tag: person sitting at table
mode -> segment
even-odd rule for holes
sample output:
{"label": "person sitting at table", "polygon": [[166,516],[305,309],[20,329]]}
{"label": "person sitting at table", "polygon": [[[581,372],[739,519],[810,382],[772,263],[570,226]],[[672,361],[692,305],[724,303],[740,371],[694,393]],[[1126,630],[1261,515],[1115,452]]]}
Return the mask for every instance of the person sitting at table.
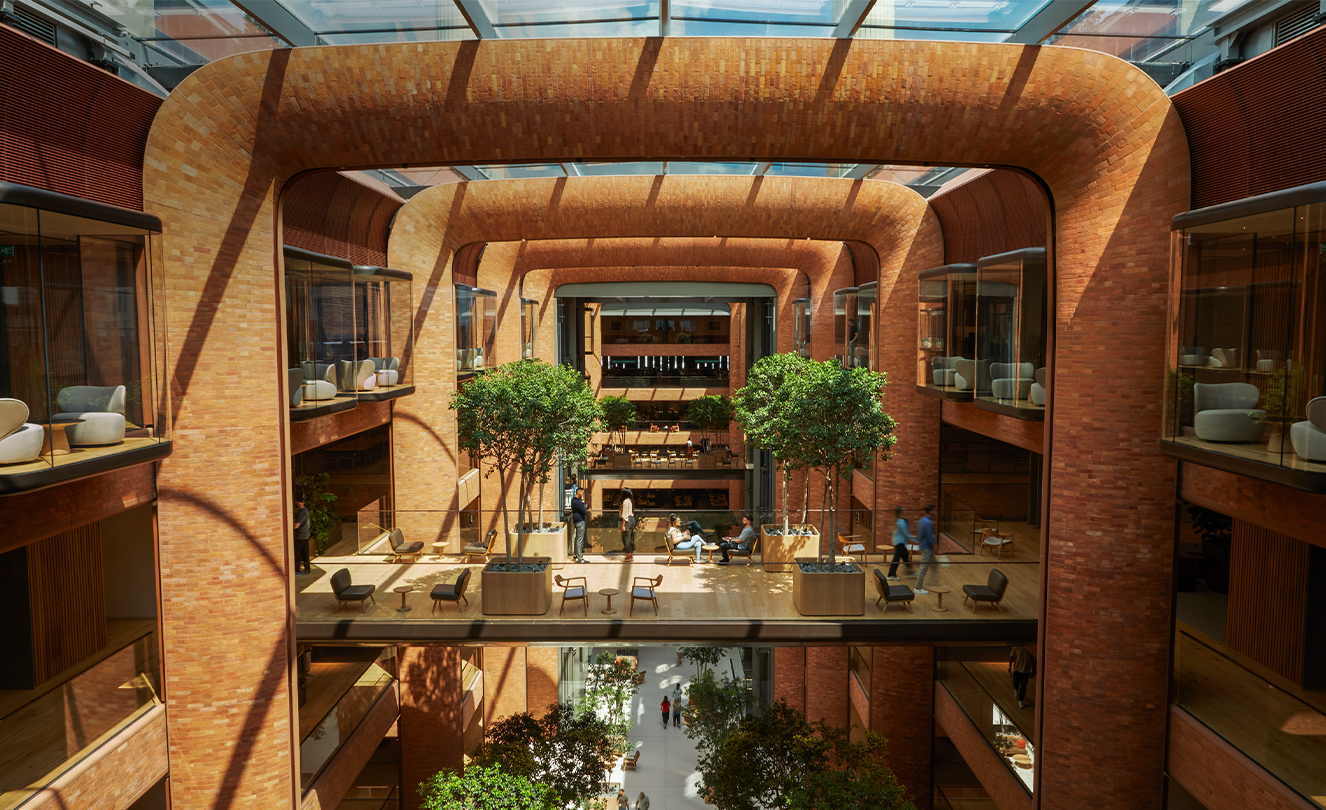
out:
{"label": "person sitting at table", "polygon": [[737,537],[719,543],[719,547],[722,553],[722,558],[719,564],[726,565],[730,562],[729,551],[735,549],[744,551],[750,548],[755,541],[757,536],[752,524],[752,518],[748,515],[743,515],[741,519],[742,530]]}
{"label": "person sitting at table", "polygon": [[694,549],[695,562],[700,563],[701,548],[704,543],[703,535],[692,532],[691,527],[682,528],[679,516],[674,513],[670,515],[670,527],[667,533],[668,540],[675,552]]}

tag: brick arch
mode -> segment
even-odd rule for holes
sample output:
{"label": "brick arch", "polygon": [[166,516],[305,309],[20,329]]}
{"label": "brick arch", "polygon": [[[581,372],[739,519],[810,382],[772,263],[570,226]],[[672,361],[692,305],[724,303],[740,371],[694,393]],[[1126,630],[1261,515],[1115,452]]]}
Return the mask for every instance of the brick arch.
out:
{"label": "brick arch", "polygon": [[[225,633],[195,616],[163,619],[172,755],[172,795],[183,806],[200,806],[219,796],[260,808],[294,804],[288,678],[263,686],[268,665],[246,654],[289,632],[289,589],[261,586],[212,606],[199,588],[214,581],[212,549],[238,547],[231,530],[174,495],[192,490],[228,493],[221,506],[279,556],[287,549],[279,315],[272,291],[279,242],[278,193],[288,178],[307,169],[477,162],[700,158],[990,165],[1020,167],[1043,178],[1054,199],[1058,328],[1050,429],[1059,452],[1051,455],[1045,626],[1039,801],[1044,807],[1160,805],[1167,650],[1152,641],[1168,634],[1174,467],[1157,450],[1169,218],[1187,206],[1190,162],[1181,124],[1160,88],[1137,70],[1104,54],[1053,47],[896,41],[764,39],[592,39],[322,47],[245,54],[202,67],[168,97],[149,134],[144,167],[144,208],[163,219],[177,451],[161,470],[162,593],[247,633]],[[558,203],[553,220],[586,228],[550,228],[543,210],[490,204],[491,216],[436,219],[437,236],[412,229],[422,258],[422,304],[437,296],[453,246],[526,230],[566,237],[633,235],[626,227],[654,205],[647,193],[626,207],[613,197]],[[866,233],[897,212],[874,214],[857,200],[874,184],[841,183],[837,208],[822,205],[829,193],[800,197],[801,183],[766,183],[751,189],[750,207],[767,212],[759,235],[733,220],[734,234],[868,241],[888,266],[890,253]],[[714,219],[705,178],[684,178],[691,206],[676,215],[701,230]],[[257,557],[237,549],[226,565],[237,581],[262,583]],[[906,254],[917,231],[898,228],[897,249]],[[477,197],[476,183],[448,193]],[[1149,643],[1119,644],[1134,632]],[[770,205],[770,186],[787,193]],[[269,667],[289,669],[279,654]]]}

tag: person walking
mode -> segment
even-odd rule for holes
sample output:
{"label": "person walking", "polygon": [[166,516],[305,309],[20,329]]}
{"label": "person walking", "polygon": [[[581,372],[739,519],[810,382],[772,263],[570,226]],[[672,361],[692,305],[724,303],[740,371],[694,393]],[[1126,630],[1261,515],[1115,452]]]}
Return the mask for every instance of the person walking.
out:
{"label": "person walking", "polygon": [[1035,674],[1035,659],[1024,646],[1019,645],[1012,647],[1008,669],[1012,678],[1014,691],[1019,708],[1025,708],[1025,697],[1030,678]]}
{"label": "person walking", "polygon": [[666,694],[662,701],[661,705],[662,719],[665,730],[669,724],[671,709],[671,705],[668,697]]}
{"label": "person walking", "polygon": [[624,562],[632,562],[634,558],[635,542],[635,529],[637,521],[634,509],[634,500],[633,491],[628,487],[623,487],[620,511],[622,538],[623,547],[625,552]]}
{"label": "person walking", "polygon": [[311,521],[310,514],[303,499],[298,497],[295,502],[296,510],[294,532],[296,575],[311,574],[310,551],[309,546],[311,535]]}
{"label": "person walking", "polygon": [[587,527],[588,511],[584,498],[586,493],[584,487],[577,487],[571,503],[571,516],[574,535],[574,558],[577,563],[586,563],[587,561],[584,557],[584,547]]}
{"label": "person walking", "polygon": [[636,810],[649,810],[650,804],[650,799],[642,790],[639,794],[636,804]]}
{"label": "person walking", "polygon": [[918,594],[929,594],[924,588],[925,579],[930,567],[936,564],[936,559],[934,551],[935,541],[934,529],[931,514],[934,508],[933,504],[928,504],[924,509],[924,514],[918,522],[917,539],[918,547],[923,557],[914,591]]}
{"label": "person walking", "polygon": [[630,810],[630,802],[623,789],[620,787],[616,798],[618,810]]}
{"label": "person walking", "polygon": [[893,560],[888,572],[887,580],[896,581],[900,579],[897,574],[900,562],[907,564],[910,572],[911,567],[908,546],[913,540],[910,530],[904,515],[903,506],[897,506],[894,511],[895,515],[895,523],[892,536],[892,542],[895,550]]}
{"label": "person walking", "polygon": [[682,706],[680,695],[680,688],[674,689],[674,696],[672,704],[672,723],[674,727],[681,728]]}

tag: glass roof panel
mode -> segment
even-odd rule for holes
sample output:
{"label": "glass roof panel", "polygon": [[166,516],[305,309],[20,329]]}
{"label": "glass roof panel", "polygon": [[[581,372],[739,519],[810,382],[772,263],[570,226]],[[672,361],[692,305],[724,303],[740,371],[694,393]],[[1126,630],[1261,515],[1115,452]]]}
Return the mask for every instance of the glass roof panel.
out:
{"label": "glass roof panel", "polygon": [[380,31],[389,36],[399,31],[467,28],[468,24],[453,0],[280,0],[281,4],[312,30],[319,33],[334,33]]}
{"label": "glass roof panel", "polygon": [[1006,41],[1011,33],[1002,30],[974,31],[940,30],[905,28],[891,28],[863,25],[854,37],[858,39],[888,39],[934,41],[978,42],[998,43]]}
{"label": "glass roof panel", "polygon": [[938,31],[993,31],[1014,32],[1048,4],[1049,0],[878,0],[872,8],[863,25],[875,28],[899,28]]}
{"label": "glass roof panel", "polygon": [[636,0],[632,2],[615,2],[609,0],[486,0],[481,0],[482,7],[495,27],[511,25],[543,25],[563,23],[575,23],[616,22],[653,19],[658,21],[660,13],[660,0]]}
{"label": "glass roof panel", "polygon": [[690,162],[680,161],[669,161],[666,166],[666,173],[671,175],[754,175],[759,164],[752,162],[744,163]]}
{"label": "glass roof panel", "polygon": [[859,164],[827,164],[805,163],[772,163],[765,174],[772,176],[825,177],[843,177],[853,170],[857,168]]}
{"label": "glass roof panel", "polygon": [[755,23],[777,25],[781,24],[835,26],[846,3],[840,0],[736,0],[681,0],[671,4],[671,16],[673,20],[698,20],[746,24]]}
{"label": "glass roof panel", "polygon": [[1133,61],[1147,59],[1126,54],[1154,52],[1163,46],[1147,42],[1154,39],[1184,39],[1197,36],[1209,27],[1216,19],[1256,0],[1100,0],[1064,27],[1056,36],[1047,39],[1047,44],[1073,45],[1109,53]]}
{"label": "glass roof panel", "polygon": [[652,175],[663,174],[663,162],[618,162],[616,163],[580,163],[574,164],[581,175],[588,176]]}
{"label": "glass roof panel", "polygon": [[372,44],[391,42],[463,41],[477,39],[468,25],[457,28],[437,28],[421,30],[388,30],[382,29],[348,33],[326,33],[317,35],[321,44],[334,45]]}
{"label": "glass roof panel", "polygon": [[658,36],[659,22],[656,17],[651,19],[632,19],[549,24],[509,25],[497,26],[496,30],[500,38],[509,39],[538,38],[605,37],[635,37]]}
{"label": "glass roof panel", "polygon": [[730,37],[831,37],[835,29],[831,26],[788,24],[778,24],[765,22],[721,21],[686,19],[678,19],[673,17],[670,30],[674,35],[685,36]]}
{"label": "glass roof panel", "polygon": [[527,165],[483,165],[473,167],[490,179],[522,179],[566,176],[561,164],[529,164]]}

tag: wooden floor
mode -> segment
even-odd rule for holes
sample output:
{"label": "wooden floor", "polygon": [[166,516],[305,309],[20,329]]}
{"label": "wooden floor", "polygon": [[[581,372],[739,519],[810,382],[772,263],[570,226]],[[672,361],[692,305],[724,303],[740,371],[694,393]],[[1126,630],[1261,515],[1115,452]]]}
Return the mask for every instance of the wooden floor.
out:
{"label": "wooden floor", "polygon": [[1170,441],[1195,448],[1305,472],[1326,473],[1326,463],[1308,461],[1295,453],[1289,437],[1288,428],[1284,428],[1283,453],[1268,452],[1268,440],[1250,443],[1228,442],[1210,442],[1190,436],[1175,437]]}
{"label": "wooden floor", "polygon": [[[312,568],[316,575],[297,578],[299,621],[336,620],[414,622],[520,622],[559,620],[560,589],[555,587],[552,607],[546,616],[483,616],[480,564],[467,565],[458,558],[439,563],[430,554],[420,562],[387,563],[384,556],[317,557]],[[665,556],[637,554],[634,564],[619,563],[620,557],[590,555],[588,564],[567,563],[553,572],[564,576],[586,576],[589,592],[588,619],[601,620],[608,601],[598,591],[609,587],[628,594],[634,576],[663,576],[657,617],[649,603],[637,603],[632,617],[630,601],[618,596],[613,598],[614,618],[645,622],[707,619],[802,620],[792,601],[792,574],[765,572],[758,564],[738,563],[726,566],[708,564],[667,566]],[[943,599],[944,612],[938,612],[938,594],[916,595],[911,613],[904,605],[892,604],[882,616],[871,570],[881,567],[875,554],[867,565],[865,589],[867,611],[863,617],[822,617],[845,621],[886,619],[901,621],[988,619],[1037,619],[1039,568],[1037,564],[997,561],[989,556],[953,555],[950,568],[934,567],[927,576],[927,587],[942,584],[953,589]],[[376,584],[376,606],[369,602],[365,613],[356,604],[338,608],[330,586],[330,574],[343,567],[350,571],[354,584]],[[985,584],[993,566],[1006,573],[1010,582],[1002,607],[963,605],[962,584]],[[464,567],[472,568],[467,605],[444,604],[435,612],[428,594],[434,584],[454,581]],[[397,612],[402,598],[391,589],[409,585],[415,590],[406,596],[410,612]],[[574,621],[586,615],[581,602],[568,604],[564,619]],[[904,575],[901,584],[914,585],[914,576]]]}
{"label": "wooden floor", "polygon": [[100,447],[72,447],[69,454],[50,456],[42,456],[38,460],[19,464],[8,464],[0,465],[0,475],[13,475],[34,472],[55,467],[106,457],[159,444],[162,440],[154,438],[126,438],[122,443]]}
{"label": "wooden floor", "polygon": [[1212,647],[1180,632],[1176,660],[1179,684],[1178,705],[1289,786],[1318,805],[1326,808],[1326,716],[1290,693],[1258,677]]}

